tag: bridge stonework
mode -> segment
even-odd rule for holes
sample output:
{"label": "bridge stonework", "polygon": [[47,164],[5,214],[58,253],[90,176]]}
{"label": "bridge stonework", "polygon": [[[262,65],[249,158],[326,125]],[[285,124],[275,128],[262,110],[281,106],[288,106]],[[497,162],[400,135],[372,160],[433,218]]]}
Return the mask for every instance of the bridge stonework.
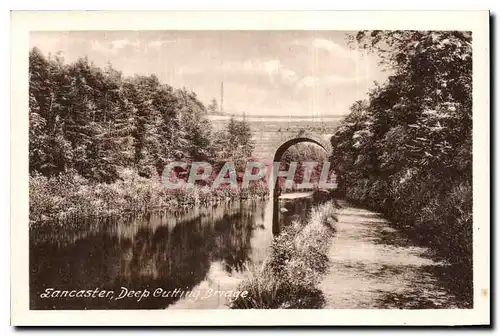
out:
{"label": "bridge stonework", "polygon": [[[299,138],[319,144],[330,154],[331,150],[330,138],[333,134],[335,129],[342,117],[315,118],[309,117],[296,117],[258,116],[248,116],[244,119],[249,123],[252,133],[252,137],[255,144],[254,157],[262,159],[272,159],[279,147],[288,141],[295,139],[300,140]],[[211,120],[214,130],[224,130],[232,116],[214,116],[210,115],[207,117]],[[238,120],[242,120],[244,117],[234,117]]]}

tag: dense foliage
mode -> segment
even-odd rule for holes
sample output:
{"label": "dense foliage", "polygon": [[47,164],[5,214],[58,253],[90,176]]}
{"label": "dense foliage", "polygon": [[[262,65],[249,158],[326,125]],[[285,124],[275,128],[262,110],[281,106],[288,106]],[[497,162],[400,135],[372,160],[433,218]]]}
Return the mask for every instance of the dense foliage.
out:
{"label": "dense foliage", "polygon": [[237,120],[233,117],[231,117],[225,131],[216,132],[214,135],[214,147],[216,151],[216,157],[218,162],[231,160],[237,163],[245,162],[251,157],[254,147],[250,126],[246,120]]}
{"label": "dense foliage", "polygon": [[[294,190],[298,190],[297,184],[298,186],[303,182],[306,171],[306,164],[309,162],[313,162],[317,163],[312,169],[309,182],[317,187],[320,180],[324,162],[328,160],[328,155],[325,150],[316,144],[306,143],[299,143],[294,145],[293,145],[286,150],[281,159],[280,170],[285,171],[290,169],[290,163],[295,162],[297,163],[294,179],[294,183],[291,189]],[[284,177],[280,178],[281,187],[285,190]]]}
{"label": "dense foliage", "polygon": [[60,57],[46,58],[36,49],[30,52],[30,171],[52,176],[71,168],[75,169],[82,176],[93,180],[110,182],[116,179],[118,167],[135,167],[142,175],[151,176],[154,171],[161,172],[166,162],[173,160],[195,160],[206,159],[213,154],[210,150],[210,125],[204,116],[205,108],[195,94],[184,89],[176,90],[165,84],[161,84],[156,76],[137,76],[126,78],[110,66],[103,70],[95,66],[86,59],[81,59],[67,66]]}
{"label": "dense foliage", "polygon": [[[253,147],[248,122],[231,119],[225,131],[212,133],[212,127],[206,116],[207,110],[194,93],[185,89],[175,89],[166,84],[162,84],[155,75],[126,77],[110,66],[101,69],[84,58],[67,65],[59,55],[46,57],[35,47],[29,54],[30,190],[31,219],[39,219],[43,217],[57,218],[71,210],[75,213],[103,213],[103,207],[112,212],[124,210],[124,204],[144,208],[144,200],[154,201],[146,193],[160,193],[160,178],[166,164],[175,161],[204,161],[215,163],[231,160],[243,163],[252,155]],[[158,197],[154,199],[177,203],[183,201],[169,197]],[[124,199],[126,193],[141,198],[141,202],[134,204],[133,198]],[[66,181],[77,188],[64,189],[65,184],[59,181]],[[105,200],[98,190],[107,190]],[[123,198],[111,203],[113,197]],[[115,202],[121,202],[121,206],[114,207]],[[142,178],[153,179],[149,183]],[[117,190],[126,186],[128,190]]]}
{"label": "dense foliage", "polygon": [[453,263],[460,266],[465,270],[461,279],[471,280],[472,249],[472,59],[471,34],[467,32],[445,31],[363,31],[350,37],[352,44],[378,55],[382,64],[391,74],[385,83],[376,85],[367,98],[352,105],[350,115],[341,123],[332,139],[334,151],[332,159],[342,175],[347,197],[382,211],[418,238],[434,247],[436,251]]}

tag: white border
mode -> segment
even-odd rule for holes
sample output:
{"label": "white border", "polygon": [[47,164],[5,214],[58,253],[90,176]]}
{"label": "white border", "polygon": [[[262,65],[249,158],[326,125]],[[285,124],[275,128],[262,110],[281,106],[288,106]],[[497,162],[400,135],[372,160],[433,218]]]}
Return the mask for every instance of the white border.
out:
{"label": "white border", "polygon": [[[414,12],[410,11],[342,12],[285,11],[277,12],[222,12],[218,11],[204,12],[61,12],[13,12],[11,26],[11,244],[11,324],[16,325],[464,325],[489,323],[489,295],[483,296],[480,289],[490,289],[489,248],[489,206],[490,202],[489,191],[489,21],[488,12],[480,11]],[[169,30],[326,30],[397,29],[468,30],[473,32],[473,66],[474,70],[473,91],[474,206],[474,310],[348,310],[235,310],[229,311],[213,310],[175,311],[171,310],[99,311],[29,311],[28,265],[28,72],[29,31],[40,30]]]}

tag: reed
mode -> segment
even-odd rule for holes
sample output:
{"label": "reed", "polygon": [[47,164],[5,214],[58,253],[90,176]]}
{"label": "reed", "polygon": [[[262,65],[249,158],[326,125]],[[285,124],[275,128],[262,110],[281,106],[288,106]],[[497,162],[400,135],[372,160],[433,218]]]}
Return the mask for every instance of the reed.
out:
{"label": "reed", "polygon": [[93,217],[120,216],[132,213],[145,213],[158,210],[175,211],[185,210],[194,207],[211,205],[225,201],[253,198],[266,198],[268,193],[266,186],[261,183],[255,183],[245,190],[223,186],[217,189],[212,189],[206,186],[196,186],[182,190],[166,189],[159,178],[147,178],[139,176],[135,171],[127,169],[120,172],[120,179],[113,183],[93,183],[73,172],[69,172],[50,178],[40,175],[31,176],[29,181],[30,193],[30,222],[32,226],[42,222],[62,223],[70,219]]}

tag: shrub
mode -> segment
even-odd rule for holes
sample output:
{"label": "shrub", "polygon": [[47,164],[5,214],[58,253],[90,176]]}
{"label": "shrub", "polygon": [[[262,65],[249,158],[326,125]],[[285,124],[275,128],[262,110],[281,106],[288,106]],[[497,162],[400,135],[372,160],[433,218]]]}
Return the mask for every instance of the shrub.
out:
{"label": "shrub", "polygon": [[191,188],[179,189],[166,189],[157,175],[149,178],[140,176],[136,171],[129,169],[124,169],[120,172],[120,179],[110,184],[93,182],[80,176],[74,171],[69,171],[50,178],[37,174],[31,175],[29,180],[30,192],[30,223],[52,222],[56,221],[60,222],[73,218],[81,218],[93,216],[101,217],[106,216],[124,215],[130,213],[146,213],[160,208],[175,211],[198,206],[207,206],[218,202],[242,198],[262,198],[267,197],[268,191],[264,183],[253,183],[244,193],[239,189],[224,185],[215,190],[205,186],[195,186]]}
{"label": "shrub", "polygon": [[322,306],[324,298],[317,286],[322,274],[326,272],[328,264],[327,254],[330,239],[334,231],[332,224],[336,219],[334,215],[335,210],[332,201],[312,210],[306,223],[296,221],[284,229],[282,233],[275,238],[271,246],[270,256],[266,259],[259,269],[249,271],[249,278],[240,283],[237,290],[248,291],[248,295],[244,297],[238,297],[230,306],[234,309],[240,309],[257,308],[261,309],[272,308],[318,308]]}

